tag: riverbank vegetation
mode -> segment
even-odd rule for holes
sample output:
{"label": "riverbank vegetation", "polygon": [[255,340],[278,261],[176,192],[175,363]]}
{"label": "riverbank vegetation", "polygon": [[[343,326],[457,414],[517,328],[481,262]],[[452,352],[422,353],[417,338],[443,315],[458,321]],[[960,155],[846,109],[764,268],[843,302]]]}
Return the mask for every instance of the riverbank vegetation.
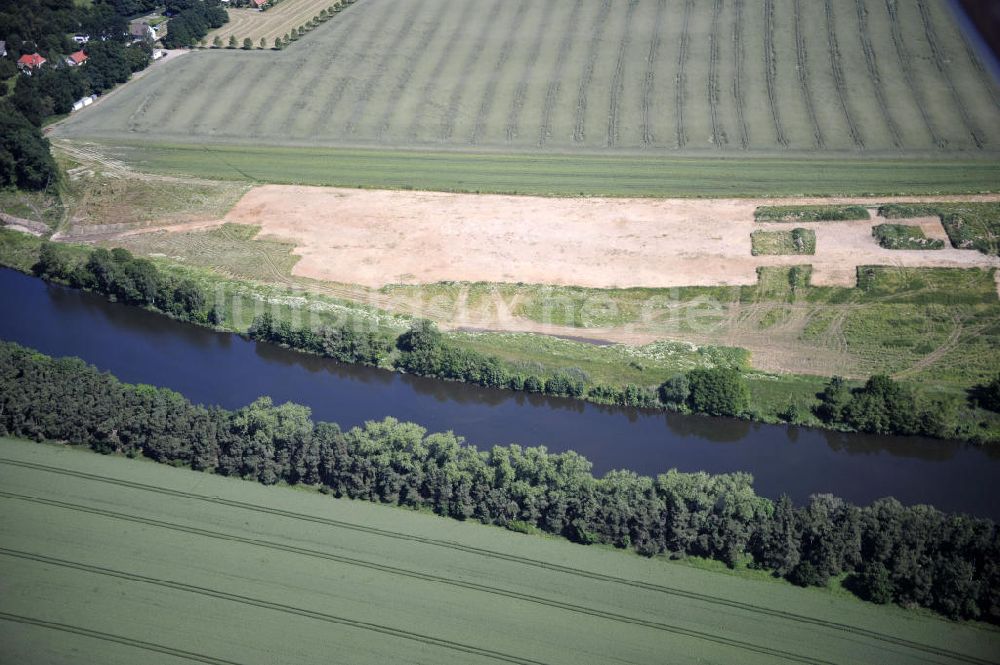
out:
{"label": "riverbank vegetation", "polygon": [[[949,365],[948,372],[933,371],[935,384],[873,371],[908,396],[906,400],[882,400],[872,414],[864,415],[862,408],[829,410],[824,399],[829,377],[764,373],[751,369],[749,354],[743,349],[661,341],[647,346],[601,345],[537,335],[438,331],[433,324],[349,301],[235,280],[161,260],[136,259],[121,249],[111,252],[61,243],[57,245],[11,231],[0,231],[0,263],[198,323],[214,326],[345,362],[358,362],[404,372],[498,388],[578,398],[604,404],[735,416],[765,422],[784,422],[846,430],[918,434],[988,443],[1000,438],[1000,417],[972,395],[1000,373],[994,355],[985,350],[993,338],[989,328],[979,328],[965,348],[981,344],[983,353],[961,353],[963,360]],[[934,317],[940,305],[967,310],[980,327],[996,316],[996,297],[991,275],[977,271],[947,270],[901,271],[873,268],[862,270],[857,290],[808,286],[808,270],[792,285],[793,269],[764,269],[758,286],[672,290],[674,300],[696,304],[708,291],[721,301],[822,305],[846,303],[865,326],[848,334],[866,340],[873,354],[886,355],[886,338],[898,349],[913,350],[904,344],[909,327],[915,337],[926,338],[927,330],[920,320],[900,319],[901,312]],[[691,389],[698,370],[732,371],[749,393],[749,401],[738,396],[722,409],[714,399],[701,399]],[[848,397],[867,384],[851,378],[840,382]],[[916,420],[904,422],[891,413],[898,404]],[[689,389],[679,398],[678,380]],[[521,307],[531,307],[531,299],[524,298]],[[726,316],[713,310],[703,316]],[[581,297],[584,289],[569,289]]]}
{"label": "riverbank vegetation", "polygon": [[523,525],[585,544],[604,543],[648,555],[667,554],[708,557],[732,566],[748,555],[756,565],[801,585],[826,586],[833,576],[850,575],[849,587],[872,602],[924,606],[952,617],[1000,622],[1000,569],[991,564],[1000,556],[1000,532],[991,520],[944,514],[926,506],[906,507],[889,498],[865,507],[856,507],[829,495],[817,495],[805,506],[795,506],[786,498],[773,502],[755,495],[750,476],[740,473],[716,476],[669,471],[652,479],[621,470],[594,479],[589,461],[574,453],[550,454],[543,448],[500,446],[481,452],[449,433],[428,434],[416,425],[388,419],[344,432],[333,423],[312,422],[308,408],[294,404],[275,405],[266,397],[236,411],[196,406],[171,390],[125,384],[77,359],[55,360],[12,343],[0,343],[0,434],[86,445],[100,452],[126,454],[270,484],[281,482],[316,486],[333,495],[432,510],[439,515],[522,529]]}

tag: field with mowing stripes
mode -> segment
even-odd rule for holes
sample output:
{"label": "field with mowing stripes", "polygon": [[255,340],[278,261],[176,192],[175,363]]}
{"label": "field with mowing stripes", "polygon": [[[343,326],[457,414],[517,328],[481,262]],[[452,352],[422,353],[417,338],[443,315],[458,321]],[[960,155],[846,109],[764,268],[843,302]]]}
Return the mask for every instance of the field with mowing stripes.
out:
{"label": "field with mowing stripes", "polygon": [[272,48],[275,37],[281,37],[304,25],[318,15],[323,10],[330,9],[338,4],[337,0],[285,0],[263,12],[248,8],[227,8],[229,22],[208,34],[205,41],[210,45],[216,36],[226,45],[230,37],[236,37],[241,46],[244,38],[250,38],[256,49],[260,38],[265,38],[267,48]]}
{"label": "field with mowing stripes", "polygon": [[[647,165],[668,156],[754,156],[996,158],[999,146],[1000,92],[968,45],[943,0],[704,0],[421,0],[360,0],[283,52],[200,51],[158,68],[95,108],[75,115],[56,129],[56,136],[112,142],[127,140],[147,144],[220,144],[258,149],[264,146],[416,149],[497,153],[630,155]],[[296,5],[291,0],[272,11]]]}
{"label": "field with mowing stripes", "polygon": [[58,447],[3,439],[0,443],[0,556],[3,590],[0,596],[0,639],[9,662],[79,663],[280,663],[337,662],[486,663],[780,663],[905,663],[986,663],[1000,650],[1000,632],[970,624],[956,624],[893,608],[880,608],[834,594],[742,578],[541,537],[515,535],[492,528],[279,487],[270,487]]}

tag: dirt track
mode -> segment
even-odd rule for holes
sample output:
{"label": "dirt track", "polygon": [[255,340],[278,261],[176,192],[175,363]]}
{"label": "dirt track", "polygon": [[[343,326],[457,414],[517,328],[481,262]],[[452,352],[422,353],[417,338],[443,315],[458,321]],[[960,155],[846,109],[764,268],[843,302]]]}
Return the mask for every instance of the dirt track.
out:
{"label": "dirt track", "polygon": [[[750,233],[757,229],[792,229],[790,224],[757,224],[752,217],[758,205],[857,203],[874,207],[888,201],[942,201],[950,197],[919,198],[758,200],[636,199],[559,199],[534,197],[363,190],[268,185],[247,192],[224,221],[261,225],[263,234],[291,240],[302,257],[293,271],[297,275],[329,281],[378,287],[394,283],[416,284],[455,281],[515,282],[611,288],[754,284],[758,265],[812,264],[815,285],[853,285],[856,265],[874,264],[916,267],[1000,267],[999,259],[968,250],[896,251],[880,248],[871,235],[871,227],[883,220],[795,224],[817,230],[816,256],[751,256]],[[930,237],[946,237],[937,219],[916,220]],[[960,200],[1000,200],[996,195],[960,198]]]}

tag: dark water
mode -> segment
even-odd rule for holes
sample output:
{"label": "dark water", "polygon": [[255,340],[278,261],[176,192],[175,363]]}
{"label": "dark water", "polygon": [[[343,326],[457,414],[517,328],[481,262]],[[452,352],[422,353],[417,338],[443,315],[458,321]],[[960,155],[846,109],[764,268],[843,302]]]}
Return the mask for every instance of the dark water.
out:
{"label": "dark water", "polygon": [[905,503],[930,503],[942,509],[1000,518],[1000,453],[959,444],[925,439],[844,434],[723,419],[644,412],[437,381],[338,363],[172,321],[159,315],[108,302],[98,296],[54,286],[10,270],[0,269],[0,338],[15,341],[54,356],[78,356],[124,380],[169,387],[198,402],[237,408],[262,395],[311,406],[315,418],[351,426],[387,416],[419,423],[432,431],[451,429],[482,449],[498,443],[543,444],[553,451],[575,450],[591,460],[598,475],[612,468],[627,468],[649,476],[674,467],[683,471],[752,472],[758,493],[774,498],[784,492],[800,502],[813,493],[830,492],[860,504],[891,494]]}

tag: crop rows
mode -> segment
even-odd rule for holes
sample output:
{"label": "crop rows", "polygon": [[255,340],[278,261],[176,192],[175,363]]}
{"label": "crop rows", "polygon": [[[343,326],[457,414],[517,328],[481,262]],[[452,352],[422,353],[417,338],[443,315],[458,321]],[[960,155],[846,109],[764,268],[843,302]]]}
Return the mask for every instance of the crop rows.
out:
{"label": "crop rows", "polygon": [[537,25],[535,37],[528,57],[514,93],[505,129],[507,143],[511,143],[518,135],[518,130],[520,115],[523,109],[528,89],[529,79],[535,67],[540,54],[543,40],[551,32],[550,21],[554,3],[545,3],[542,19]]}
{"label": "crop rows", "polygon": [[885,0],[891,24],[891,36],[898,59],[908,88],[914,98],[914,103],[920,113],[924,125],[936,146],[943,149],[947,147],[947,141],[943,139],[936,129],[934,123],[930,117],[928,107],[921,88],[918,84],[911,65],[911,57],[901,30],[898,13],[898,0]]}
{"label": "crop rows", "polygon": [[805,43],[802,22],[801,0],[794,0],[794,28],[796,48],[796,67],[799,84],[813,133],[816,148],[821,149],[825,148],[825,143],[822,130],[819,124],[815,109],[815,104],[809,83],[807,50]]}
{"label": "crop rows", "polygon": [[624,75],[626,63],[625,61],[630,41],[631,27],[636,7],[639,0],[629,0],[623,33],[619,46],[613,75],[611,80],[610,105],[608,117],[607,140],[607,147],[613,147],[617,144],[619,137],[620,109],[621,101],[624,90]]}
{"label": "crop rows", "polygon": [[856,0],[856,6],[862,50],[864,55],[867,69],[872,82],[880,112],[884,119],[891,136],[892,142],[895,148],[900,148],[902,144],[899,127],[893,118],[881,84],[881,79],[868,25],[868,10],[865,4],[865,0]]}
{"label": "crop rows", "polygon": [[676,130],[676,140],[678,148],[683,148],[687,143],[688,138],[686,134],[684,123],[684,116],[687,82],[685,69],[687,65],[689,45],[689,28],[691,20],[691,14],[693,10],[694,0],[685,0],[680,44],[678,53],[675,98]]}
{"label": "crop rows", "polygon": [[744,150],[749,149],[750,141],[744,109],[745,101],[743,86],[743,66],[744,60],[743,37],[743,0],[733,0],[735,11],[735,19],[733,39],[735,71],[733,85],[733,96],[740,132],[740,142]]}
{"label": "crop rows", "polygon": [[932,57],[936,67],[947,86],[955,108],[959,111],[963,123],[978,149],[983,147],[983,140],[979,131],[975,126],[969,115],[965,102],[958,92],[945,64],[946,58],[941,51],[933,22],[929,16],[926,0],[917,0],[917,5],[925,33],[925,37],[930,47]]}
{"label": "crop rows", "polygon": [[710,60],[708,84],[709,105],[711,113],[713,142],[721,146],[727,143],[726,135],[720,124],[719,115],[719,76],[718,72],[720,47],[719,40],[719,29],[720,19],[724,4],[724,0],[715,0],[713,9],[712,26],[710,37]]}
{"label": "crop rows", "polygon": [[558,55],[546,89],[542,110],[538,143],[539,147],[543,146],[551,135],[552,129],[552,114],[558,99],[562,84],[562,79],[565,72],[567,59],[573,44],[573,37],[579,23],[581,8],[583,0],[575,0],[568,22],[559,46]]}
{"label": "crop rows", "polygon": [[592,81],[595,66],[601,51],[599,47],[611,8],[611,0],[602,0],[600,12],[596,15],[591,33],[590,44],[585,57],[585,62],[578,90],[573,136],[573,140],[578,143],[582,142],[585,137],[585,118],[588,101],[588,91]]}
{"label": "crop rows", "polygon": [[829,55],[838,99],[848,126],[851,138],[856,147],[860,149],[864,149],[864,142],[848,105],[846,87],[837,35],[835,30],[833,5],[831,0],[825,0],[825,15],[826,19]]}
{"label": "crop rows", "polygon": [[83,110],[54,128],[54,135],[72,138],[282,146],[417,148],[432,146],[502,151],[672,152],[693,156],[739,147],[751,155],[864,151],[878,156],[994,150],[983,128],[1000,125],[1000,89],[985,80],[985,70],[938,0],[902,5],[896,0],[776,0],[711,0],[669,0],[506,2],[502,0],[360,0],[281,51],[206,50],[165,63],[101,103],[99,111]]}
{"label": "crop rows", "polygon": [[775,133],[779,144],[785,148],[789,144],[785,135],[780,114],[780,107],[776,92],[777,65],[774,44],[774,23],[775,19],[774,0],[765,0],[764,4],[765,20],[765,76],[767,95],[774,124]]}
{"label": "crop rows", "polygon": [[515,13],[511,27],[508,31],[495,65],[492,70],[481,102],[470,142],[475,145],[480,142],[485,131],[485,125],[487,117],[493,105],[500,74],[507,62],[515,45],[516,38],[519,34],[524,21],[528,0],[521,0]]}

